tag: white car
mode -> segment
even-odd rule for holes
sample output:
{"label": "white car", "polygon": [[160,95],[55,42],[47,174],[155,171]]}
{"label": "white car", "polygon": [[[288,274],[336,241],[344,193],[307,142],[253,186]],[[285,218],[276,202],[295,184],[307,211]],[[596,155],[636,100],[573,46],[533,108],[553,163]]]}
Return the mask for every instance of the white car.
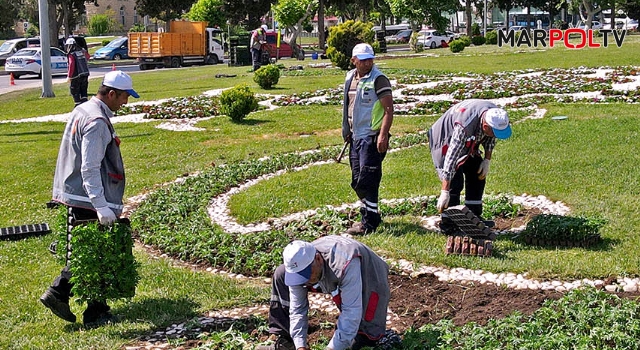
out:
{"label": "white car", "polygon": [[[590,30],[591,29],[594,30],[598,30],[603,29],[603,25],[598,21],[592,21]],[[584,24],[579,26],[580,29],[587,29],[586,27],[586,23]]]}
{"label": "white car", "polygon": [[442,41],[449,43],[448,42],[452,39],[448,34],[444,32],[440,32],[434,29],[429,29],[427,30],[422,30],[418,33],[416,45],[419,47],[424,47],[424,48],[428,47],[434,49],[441,46]]}
{"label": "white car", "polygon": [[[23,48],[8,58],[7,59],[5,65],[5,71],[9,73],[13,73],[13,77],[17,80],[20,76],[27,75],[36,75],[41,79],[42,71],[42,66],[41,47]],[[51,75],[67,75],[68,63],[67,55],[58,48],[50,47],[51,57]]]}

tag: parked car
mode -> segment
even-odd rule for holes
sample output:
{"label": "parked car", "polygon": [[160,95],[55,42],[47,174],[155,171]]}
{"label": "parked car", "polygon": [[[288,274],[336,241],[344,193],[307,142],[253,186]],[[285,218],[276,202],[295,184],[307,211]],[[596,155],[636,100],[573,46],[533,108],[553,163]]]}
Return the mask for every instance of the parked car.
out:
{"label": "parked car", "polygon": [[[277,33],[274,31],[267,31],[266,36],[267,43],[266,45],[269,52],[271,58],[276,58],[277,53],[277,59],[286,58],[296,58],[293,50],[290,44],[286,42],[281,39],[280,44],[279,51],[277,45]],[[304,52],[298,44],[297,46],[300,51],[304,56]]]}
{"label": "parked car", "polygon": [[18,38],[16,39],[6,40],[0,47],[0,65],[4,65],[7,58],[11,56],[21,49],[29,47],[36,47],[40,46],[40,38]]}
{"label": "parked car", "polygon": [[118,37],[110,42],[105,46],[99,49],[94,53],[93,58],[97,60],[102,60],[100,59],[109,60],[119,60],[125,58],[129,58],[128,53],[128,37]]}
{"label": "parked car", "polygon": [[409,29],[405,30],[403,30],[399,32],[394,36],[395,42],[400,43],[408,43],[413,33],[413,30]]}
{"label": "parked car", "polygon": [[[590,29],[597,30],[603,29],[603,25],[598,21],[592,21]],[[586,23],[581,24],[578,28],[583,29],[587,29],[586,24]]]}
{"label": "parked car", "polygon": [[460,33],[455,33],[451,31],[448,30],[444,32],[450,37],[448,38],[450,38],[448,42],[452,41],[453,40],[458,39],[460,37]]}
{"label": "parked car", "polygon": [[72,38],[75,40],[77,45],[83,48],[88,51],[88,46],[86,42],[86,40],[83,36],[73,35],[66,38],[61,36],[58,40],[58,48],[66,52],[65,43],[68,38]]}
{"label": "parked car", "polygon": [[509,27],[509,30],[512,31],[523,31],[527,30],[527,28],[526,26],[522,26],[516,25],[517,26],[513,26]]}
{"label": "parked car", "polygon": [[419,47],[435,49],[436,47],[440,47],[442,41],[448,42],[450,41],[450,37],[447,33],[438,31],[434,29],[429,29],[427,30],[422,30],[418,33],[416,45]]}
{"label": "parked car", "polygon": [[[42,68],[41,64],[42,60],[40,47],[34,47],[20,50],[6,60],[5,67],[5,72],[12,73],[15,80],[24,75],[37,75],[40,79],[42,75]],[[68,64],[67,55],[61,50],[52,46],[50,49],[51,61],[51,75],[67,75]]]}

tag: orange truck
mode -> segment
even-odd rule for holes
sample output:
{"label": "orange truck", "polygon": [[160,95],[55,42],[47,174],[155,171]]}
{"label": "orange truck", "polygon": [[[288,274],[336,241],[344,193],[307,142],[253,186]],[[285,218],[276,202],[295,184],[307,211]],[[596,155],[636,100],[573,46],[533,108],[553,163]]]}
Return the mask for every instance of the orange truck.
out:
{"label": "orange truck", "polygon": [[128,46],[129,56],[137,59],[140,70],[152,69],[156,67],[170,67],[174,68],[199,64],[216,64],[223,61],[224,47],[224,36],[222,30],[215,28],[207,28],[207,22],[170,21],[170,28],[169,32],[129,32],[128,37]]}

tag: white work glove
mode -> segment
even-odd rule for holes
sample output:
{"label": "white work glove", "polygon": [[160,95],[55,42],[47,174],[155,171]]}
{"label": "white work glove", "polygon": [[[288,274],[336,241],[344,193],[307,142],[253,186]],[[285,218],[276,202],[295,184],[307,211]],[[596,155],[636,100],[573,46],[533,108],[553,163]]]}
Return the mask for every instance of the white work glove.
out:
{"label": "white work glove", "polygon": [[100,208],[96,208],[97,213],[100,224],[106,226],[111,226],[117,219],[116,215],[115,214],[110,208],[106,207],[102,207]]}
{"label": "white work glove", "polygon": [[450,199],[450,195],[449,190],[441,190],[441,193],[437,203],[437,209],[439,213],[443,213],[441,212],[448,207],[448,204]]}
{"label": "white work glove", "polygon": [[490,159],[484,159],[481,163],[479,168],[477,172],[479,174],[478,178],[483,181],[486,177],[489,171],[490,163]]}

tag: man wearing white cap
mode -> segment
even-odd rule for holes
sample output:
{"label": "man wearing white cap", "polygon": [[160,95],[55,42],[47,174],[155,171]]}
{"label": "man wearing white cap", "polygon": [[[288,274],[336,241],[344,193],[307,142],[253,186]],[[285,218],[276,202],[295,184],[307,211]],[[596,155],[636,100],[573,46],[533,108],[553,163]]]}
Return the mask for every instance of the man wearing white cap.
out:
{"label": "man wearing white cap", "polygon": [[[460,193],[465,187],[465,204],[476,216],[481,217],[482,211],[482,198],[494,147],[497,139],[506,139],[510,137],[512,132],[506,111],[487,100],[472,99],[461,102],[453,106],[442,115],[432,126],[428,132],[429,144],[433,161],[442,184],[440,196],[437,203],[437,208],[440,213],[448,207],[460,204]],[[484,158],[479,148],[482,144],[484,151]]]}
{"label": "man wearing white cap", "polygon": [[[53,200],[67,207],[69,224],[77,220],[96,220],[104,226],[111,226],[122,212],[125,183],[124,167],[119,147],[121,143],[110,120],[121,106],[127,103],[129,96],[140,97],[133,88],[130,76],[121,71],[111,71],[105,75],[97,94],[88,101],[76,107],[71,113],[63,135],[55,170],[53,188]],[[67,265],[41,297],[40,301],[57,316],[69,322],[76,322],[76,317],[69,308],[69,301],[72,285],[70,281],[71,275],[68,264],[71,251],[69,244],[70,236],[73,226],[67,225]],[[111,319],[110,309],[105,300],[89,301],[87,310],[83,313],[83,322],[87,325]]]}
{"label": "man wearing white cap", "polygon": [[375,56],[372,46],[362,42],[353,48],[351,61],[355,68],[347,73],[344,88],[342,132],[343,140],[350,144],[349,157],[352,175],[351,186],[356,193],[361,203],[361,221],[354,224],[346,233],[353,234],[363,234],[375,231],[381,222],[378,206],[379,188],[382,176],[382,162],[385,158],[389,143],[389,133],[393,120],[393,102],[391,85],[388,78],[375,66],[373,62]]}
{"label": "man wearing white cap", "polygon": [[259,346],[257,350],[291,350],[310,349],[307,339],[309,302],[307,293],[314,292],[330,294],[340,311],[335,332],[326,349],[330,350],[359,349],[366,346],[375,346],[376,342],[385,334],[387,309],[390,296],[388,281],[388,265],[367,246],[350,238],[339,236],[325,236],[310,243],[298,240],[292,242],[284,248],[283,256],[284,264],[276,269],[272,282],[272,292],[269,315],[269,332],[277,336],[275,344],[268,346]]}

